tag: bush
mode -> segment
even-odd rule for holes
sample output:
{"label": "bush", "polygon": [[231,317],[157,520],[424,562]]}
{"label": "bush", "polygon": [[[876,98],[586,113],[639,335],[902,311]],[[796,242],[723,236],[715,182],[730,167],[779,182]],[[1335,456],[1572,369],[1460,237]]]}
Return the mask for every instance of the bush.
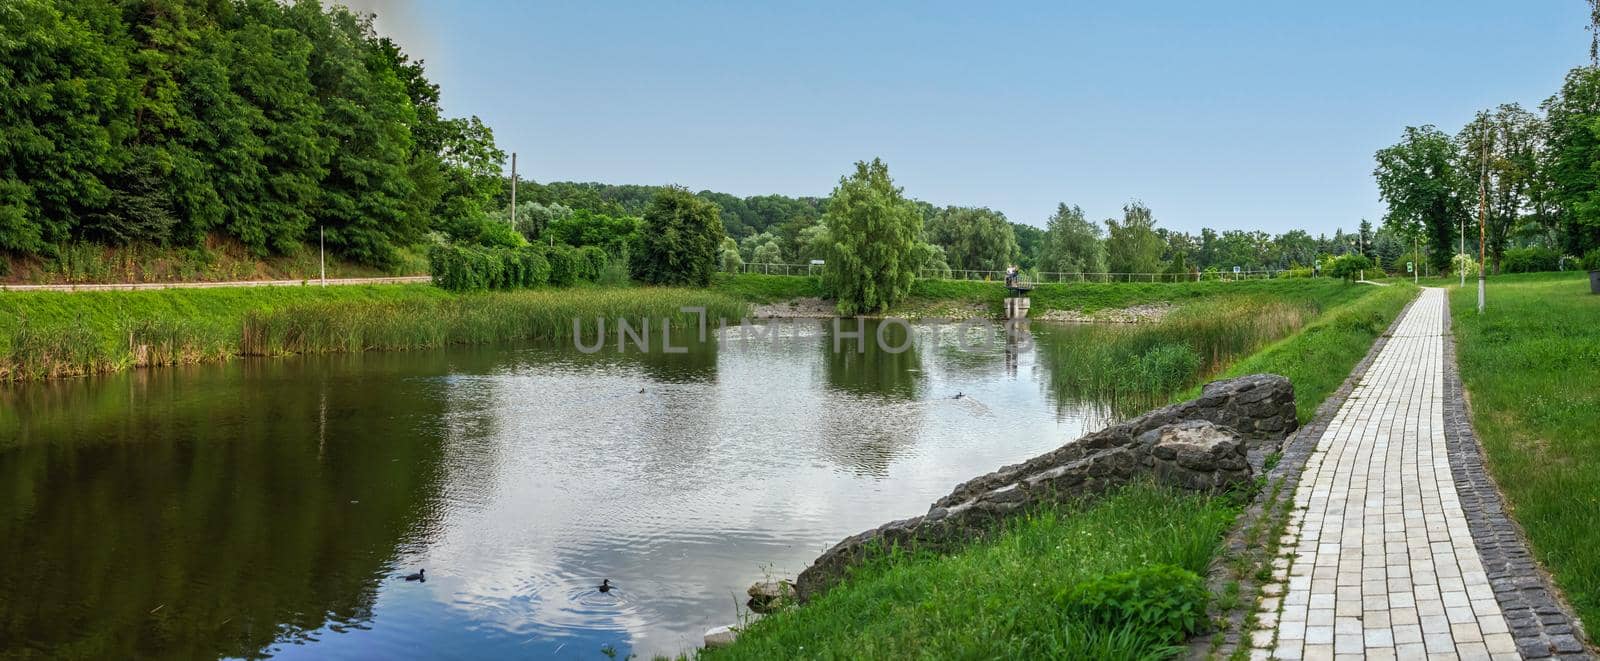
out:
{"label": "bush", "polygon": [[596,282],[600,279],[600,275],[605,271],[608,260],[607,254],[599,247],[591,245],[576,249],[576,269],[578,279],[587,282]]}
{"label": "bush", "polygon": [[1316,276],[1316,270],[1312,267],[1307,267],[1293,266],[1278,273],[1277,277],[1282,278],[1310,278]]}
{"label": "bush", "polygon": [[546,255],[551,267],[549,282],[552,286],[563,287],[572,285],[577,279],[576,265],[577,257],[574,249],[566,245],[559,244],[549,249]]}
{"label": "bush", "polygon": [[1580,264],[1583,269],[1589,271],[1600,271],[1600,249],[1595,249],[1586,253],[1581,260]]}
{"label": "bush", "polygon": [[1353,280],[1360,276],[1363,270],[1370,270],[1375,268],[1373,262],[1364,255],[1349,253],[1330,260],[1326,269],[1330,277],[1336,277],[1348,280]]}
{"label": "bush", "polygon": [[429,252],[429,262],[435,286],[452,291],[480,291],[494,289],[499,290],[538,287],[550,282],[552,268],[543,248],[538,246],[526,246],[518,248],[467,246],[447,244],[433,246]]}
{"label": "bush", "polygon": [[1466,277],[1475,278],[1479,275],[1480,265],[1477,258],[1469,254],[1463,253],[1457,253],[1452,258],[1449,270],[1448,275],[1460,275],[1464,270]]}
{"label": "bush", "polygon": [[1075,586],[1065,595],[1063,607],[1084,625],[1113,629],[1128,626],[1168,644],[1181,642],[1198,631],[1204,621],[1208,595],[1199,576],[1193,572],[1171,565],[1161,564],[1113,574],[1083,582]]}
{"label": "bush", "polygon": [[1560,270],[1560,257],[1554,250],[1541,246],[1529,246],[1522,248],[1515,248],[1507,250],[1500,261],[1500,268],[1502,273],[1525,273],[1551,271]]}

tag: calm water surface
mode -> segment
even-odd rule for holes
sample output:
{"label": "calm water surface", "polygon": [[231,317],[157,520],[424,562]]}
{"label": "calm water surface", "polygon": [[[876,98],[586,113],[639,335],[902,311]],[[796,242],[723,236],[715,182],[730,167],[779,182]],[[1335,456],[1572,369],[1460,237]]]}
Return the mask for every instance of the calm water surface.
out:
{"label": "calm water surface", "polygon": [[[745,586],[766,576],[792,576],[834,541],[884,522],[924,512],[929,502],[965,479],[1050,449],[1108,420],[1107,405],[1056,398],[1041,350],[1070,350],[1076,329],[1033,325],[1034,351],[1008,349],[1002,336],[968,351],[921,328],[917,347],[905,353],[834,351],[825,321],[782,326],[777,342],[692,343],[687,354],[579,353],[567,343],[233,362],[0,389],[0,656],[82,657],[475,658],[596,658],[675,653],[697,646],[706,628],[734,622]],[[604,577],[620,587],[607,595],[593,589]],[[424,567],[425,584],[397,578]]]}

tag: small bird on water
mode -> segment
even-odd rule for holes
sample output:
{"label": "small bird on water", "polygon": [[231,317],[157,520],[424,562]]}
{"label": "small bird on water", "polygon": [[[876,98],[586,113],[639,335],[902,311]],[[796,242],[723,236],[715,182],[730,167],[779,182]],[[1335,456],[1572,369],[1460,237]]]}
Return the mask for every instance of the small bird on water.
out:
{"label": "small bird on water", "polygon": [[965,395],[961,392],[960,391],[951,398],[956,399],[960,399]]}
{"label": "small bird on water", "polygon": [[425,582],[425,568],[415,573],[404,576],[404,580],[410,582]]}
{"label": "small bird on water", "polygon": [[610,585],[609,579],[603,579],[602,584],[596,587],[602,593],[607,593],[612,590],[614,586]]}

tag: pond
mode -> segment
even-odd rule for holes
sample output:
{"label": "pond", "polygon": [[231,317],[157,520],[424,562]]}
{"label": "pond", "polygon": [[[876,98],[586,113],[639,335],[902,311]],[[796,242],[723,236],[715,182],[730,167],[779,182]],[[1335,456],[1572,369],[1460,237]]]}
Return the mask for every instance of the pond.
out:
{"label": "pond", "polygon": [[[889,520],[917,514],[960,481],[1057,447],[1114,415],[1108,403],[1056,397],[1042,347],[1058,353],[1093,336],[1065,326],[983,331],[986,341],[964,346],[946,330],[916,327],[914,348],[898,353],[844,339],[837,353],[827,320],[766,324],[775,337],[755,338],[733,331],[722,341],[688,342],[685,353],[574,349],[572,342],[252,360],[0,388],[0,656],[372,658],[592,657],[671,654],[697,647],[706,628],[736,622],[746,586],[765,577],[791,577],[833,542]],[[606,577],[619,587],[607,594],[594,589]],[[425,583],[399,577],[426,568]]]}

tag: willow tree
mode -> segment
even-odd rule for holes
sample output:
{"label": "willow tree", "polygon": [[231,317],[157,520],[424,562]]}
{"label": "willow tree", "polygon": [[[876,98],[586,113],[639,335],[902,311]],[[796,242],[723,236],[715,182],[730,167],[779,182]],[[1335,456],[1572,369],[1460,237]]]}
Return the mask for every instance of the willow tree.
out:
{"label": "willow tree", "polygon": [[879,158],[869,162],[857,162],[855,173],[842,179],[833,192],[824,217],[831,239],[824,270],[824,287],[836,300],[838,314],[851,315],[884,309],[899,301],[909,292],[917,263],[915,248],[922,231],[922,215],[915,205],[904,197],[902,190],[894,185],[886,165]]}

